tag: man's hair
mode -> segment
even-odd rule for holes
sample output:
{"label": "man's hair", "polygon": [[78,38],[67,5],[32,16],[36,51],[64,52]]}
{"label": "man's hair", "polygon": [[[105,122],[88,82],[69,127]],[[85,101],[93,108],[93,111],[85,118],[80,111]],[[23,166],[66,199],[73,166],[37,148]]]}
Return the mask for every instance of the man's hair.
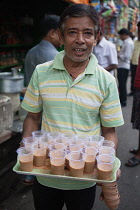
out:
{"label": "man's hair", "polygon": [[45,15],[42,21],[41,20],[40,28],[40,32],[42,37],[46,36],[51,29],[54,29],[55,30],[59,28],[59,24],[60,18],[58,15],[50,14],[45,14]]}
{"label": "man's hair", "polygon": [[93,21],[94,25],[94,32],[95,38],[98,33],[100,28],[100,20],[99,16],[97,12],[92,6],[83,4],[74,4],[72,5],[71,5],[64,10],[60,17],[60,29],[63,36],[64,34],[65,22],[71,17],[83,17],[87,16],[88,17]]}
{"label": "man's hair", "polygon": [[118,34],[122,35],[126,35],[125,34],[130,36],[130,32],[125,28],[122,28],[118,33]]}
{"label": "man's hair", "polygon": [[140,27],[140,20],[137,24],[138,27]]}

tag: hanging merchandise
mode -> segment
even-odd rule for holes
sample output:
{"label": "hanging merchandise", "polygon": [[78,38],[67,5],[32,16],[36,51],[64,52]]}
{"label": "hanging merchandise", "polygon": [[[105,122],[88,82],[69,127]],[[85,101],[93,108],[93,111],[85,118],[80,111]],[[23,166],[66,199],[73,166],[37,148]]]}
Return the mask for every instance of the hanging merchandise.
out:
{"label": "hanging merchandise", "polygon": [[128,16],[129,20],[128,18],[129,24],[129,29],[131,32],[135,32],[137,27],[137,23],[138,15],[137,16],[138,12],[138,8],[129,8],[129,15]]}
{"label": "hanging merchandise", "polygon": [[89,5],[89,0],[64,0],[67,2],[77,4],[85,4]]}
{"label": "hanging merchandise", "polygon": [[129,8],[127,7],[121,7],[121,10],[119,18],[117,20],[117,24],[118,28],[117,29],[119,30],[123,28],[128,28],[128,20]]}
{"label": "hanging merchandise", "polygon": [[104,1],[103,2],[103,8],[101,14],[102,17],[110,17],[117,16],[118,12],[117,14],[117,9],[113,0],[106,0]]}
{"label": "hanging merchandise", "polygon": [[100,0],[91,0],[89,1],[91,6],[93,6],[96,10],[97,11],[100,13],[101,11],[101,7]]}

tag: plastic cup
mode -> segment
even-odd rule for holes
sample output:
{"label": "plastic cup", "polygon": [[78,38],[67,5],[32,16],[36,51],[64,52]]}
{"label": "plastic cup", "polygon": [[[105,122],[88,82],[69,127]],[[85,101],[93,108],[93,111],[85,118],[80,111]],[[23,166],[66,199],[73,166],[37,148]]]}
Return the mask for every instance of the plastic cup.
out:
{"label": "plastic cup", "polygon": [[50,151],[50,156],[51,170],[51,174],[58,175],[64,175],[65,160],[66,152],[62,150],[54,150]]}
{"label": "plastic cup", "polygon": [[34,131],[32,132],[32,136],[38,140],[39,140],[44,137],[46,136],[46,132],[45,131],[37,130],[39,131]]}
{"label": "plastic cup", "polygon": [[32,145],[33,144],[38,142],[38,140],[32,136],[24,138],[23,142],[26,148],[27,147],[31,147]]}
{"label": "plastic cup", "polygon": [[37,145],[34,144],[32,147],[33,149],[33,165],[37,167],[41,167],[45,165],[46,155],[46,148],[38,148]]}
{"label": "plastic cup", "polygon": [[73,144],[69,144],[69,148],[70,152],[79,151],[81,150],[81,146],[79,145]]}
{"label": "plastic cup", "polygon": [[111,147],[105,146],[101,146],[100,148],[99,146],[98,152],[99,150],[99,154],[105,154],[114,155],[115,157],[115,150]]}
{"label": "plastic cup", "polygon": [[41,148],[45,148],[46,150],[46,158],[50,157],[48,156],[49,150],[48,146],[49,144],[46,137],[44,137],[40,139],[39,142],[39,147]]}
{"label": "plastic cup", "polygon": [[84,146],[85,142],[89,140],[89,136],[85,134],[79,134],[75,136],[76,143]]}
{"label": "plastic cup", "polygon": [[63,137],[64,136],[60,137],[57,137],[54,141],[54,143],[61,143],[67,146],[68,144],[68,139]]}
{"label": "plastic cup", "polygon": [[101,154],[96,157],[97,163],[98,179],[101,180],[105,180],[110,181],[112,178],[112,172],[115,160],[115,157],[111,155],[107,154]]}
{"label": "plastic cup", "polygon": [[99,146],[104,139],[104,137],[99,135],[94,135],[90,136],[90,144],[93,148],[94,147],[98,149]]}
{"label": "plastic cup", "polygon": [[18,159],[20,164],[20,170],[23,171],[31,172],[33,169],[33,153],[31,148],[29,147],[25,148],[27,147],[20,147],[17,151],[18,155]]}
{"label": "plastic cup", "polygon": [[65,150],[66,146],[64,144],[60,143],[53,143],[48,145],[49,151],[56,150],[60,149]]}
{"label": "plastic cup", "polygon": [[84,167],[85,163],[86,155],[80,152],[71,152],[71,154],[70,152],[68,156],[69,158],[70,172],[70,176],[77,177],[83,177]]}
{"label": "plastic cup", "polygon": [[86,154],[85,164],[84,168],[84,172],[88,173],[92,173],[94,171],[96,159],[96,154],[97,156],[98,150],[96,148],[92,147],[86,147],[82,149],[82,153]]}
{"label": "plastic cup", "polygon": [[105,146],[114,148],[115,147],[115,143],[111,141],[107,140],[104,140],[100,142],[99,145],[100,146]]}
{"label": "plastic cup", "polygon": [[61,136],[61,133],[56,131],[52,131],[54,132],[50,132],[46,134],[46,137],[48,141],[48,143],[54,143],[54,142],[56,139],[57,138]]}

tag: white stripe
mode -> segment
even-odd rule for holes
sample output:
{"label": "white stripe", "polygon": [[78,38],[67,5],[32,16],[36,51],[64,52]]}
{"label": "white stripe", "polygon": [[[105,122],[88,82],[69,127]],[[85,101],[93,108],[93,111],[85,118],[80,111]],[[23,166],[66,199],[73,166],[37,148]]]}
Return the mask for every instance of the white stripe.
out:
{"label": "white stripe", "polygon": [[121,113],[122,112],[116,112],[118,113],[113,113],[115,114],[111,113],[113,114],[103,115],[101,113],[101,117],[103,117],[103,119],[107,119],[118,118],[122,116]]}

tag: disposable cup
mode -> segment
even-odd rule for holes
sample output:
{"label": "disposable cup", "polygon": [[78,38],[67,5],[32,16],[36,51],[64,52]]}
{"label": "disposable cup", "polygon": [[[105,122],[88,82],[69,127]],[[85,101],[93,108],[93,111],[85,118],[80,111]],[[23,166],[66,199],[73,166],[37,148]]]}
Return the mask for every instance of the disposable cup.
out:
{"label": "disposable cup", "polygon": [[40,167],[45,165],[46,155],[46,148],[35,148],[34,146],[33,153],[33,165],[37,167]]}
{"label": "disposable cup", "polygon": [[26,148],[27,147],[31,147],[33,143],[37,143],[38,141],[38,139],[37,139],[32,136],[24,138],[23,142]]}
{"label": "disposable cup", "polygon": [[115,143],[109,140],[104,140],[100,142],[99,143],[99,148],[101,146],[105,146],[114,148],[115,147]]}
{"label": "disposable cup", "polygon": [[64,170],[65,162],[66,152],[62,150],[53,150],[51,151],[50,152],[50,156],[51,170],[51,174],[58,175],[64,175]]}
{"label": "disposable cup", "polygon": [[71,152],[71,154],[70,152],[68,156],[69,158],[70,172],[70,176],[77,177],[83,177],[84,166],[85,164],[86,155],[80,152]]}
{"label": "disposable cup", "polygon": [[99,146],[104,139],[104,137],[99,135],[94,135],[90,136],[90,144],[93,148],[94,147],[98,149]]}
{"label": "disposable cup", "polygon": [[99,154],[104,154],[115,155],[115,150],[111,147],[105,146],[101,146],[100,148],[99,146],[98,152],[99,150]]}
{"label": "disposable cup", "polygon": [[55,138],[61,137],[61,133],[57,131],[53,131],[48,133],[47,132],[46,136],[49,143],[55,143],[53,142],[57,139]]}
{"label": "disposable cup", "polygon": [[37,130],[39,131],[34,131],[33,130],[32,135],[35,139],[39,140],[45,137],[46,136],[46,132],[41,130]]}
{"label": "disposable cup", "polygon": [[29,147],[25,148],[27,147],[20,147],[17,151],[18,155],[18,159],[20,164],[20,170],[23,171],[31,172],[33,169],[33,153],[31,148]]}
{"label": "disposable cup", "polygon": [[112,174],[115,158],[115,157],[111,155],[105,154],[101,154],[96,157],[97,162],[97,166],[98,178],[100,180],[106,180],[110,181],[112,178]]}
{"label": "disposable cup", "polygon": [[98,150],[96,148],[92,147],[85,147],[82,149],[82,153],[86,154],[85,164],[84,168],[84,172],[88,173],[92,173],[94,171],[96,160],[96,156],[98,152]]}
{"label": "disposable cup", "polygon": [[68,139],[63,137],[62,135],[61,137],[57,137],[54,141],[54,143],[61,143],[66,145],[67,147],[68,145]]}
{"label": "disposable cup", "polygon": [[39,147],[41,148],[45,148],[46,150],[46,158],[50,157],[48,156],[49,150],[48,146],[49,144],[45,136],[43,139],[42,137],[39,141]]}

